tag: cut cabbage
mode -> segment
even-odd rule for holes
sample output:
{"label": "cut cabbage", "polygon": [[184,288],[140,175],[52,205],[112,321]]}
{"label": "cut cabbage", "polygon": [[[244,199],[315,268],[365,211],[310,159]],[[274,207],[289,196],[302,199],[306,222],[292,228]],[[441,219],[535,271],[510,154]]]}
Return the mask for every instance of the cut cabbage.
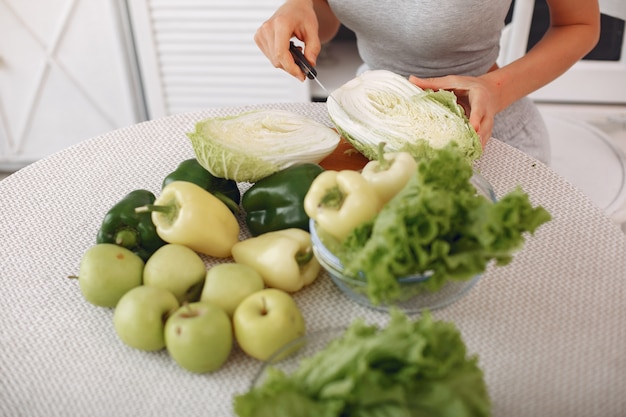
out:
{"label": "cut cabbage", "polygon": [[349,81],[333,92],[327,102],[329,116],[339,131],[357,150],[370,159],[377,159],[379,143],[385,143],[385,152],[407,151],[419,159],[429,150],[442,148],[453,141],[470,161],[480,157],[482,150],[480,138],[469,122],[462,108],[457,102],[454,93],[442,90],[438,91],[424,90],[415,85],[402,76],[386,70],[370,70]]}
{"label": "cut cabbage", "polygon": [[197,123],[194,132],[188,133],[198,162],[213,175],[222,178],[230,179],[240,182],[255,182],[271,174],[292,165],[311,162],[318,163],[333,152],[340,142],[340,135],[333,129],[305,116],[287,111],[275,109],[247,111],[233,116],[209,118]]}

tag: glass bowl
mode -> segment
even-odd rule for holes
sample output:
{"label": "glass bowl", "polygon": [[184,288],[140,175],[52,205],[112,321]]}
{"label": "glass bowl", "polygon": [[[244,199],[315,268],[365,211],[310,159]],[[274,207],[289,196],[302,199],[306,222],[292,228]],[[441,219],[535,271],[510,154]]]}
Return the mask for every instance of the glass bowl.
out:
{"label": "glass bowl", "polygon": [[[345,275],[343,271],[343,267],[339,259],[327,245],[332,246],[332,238],[328,239],[318,233],[315,221],[311,219],[310,224],[310,230],[314,254],[331,279],[342,292],[351,300],[366,307],[381,311],[388,311],[393,307],[408,313],[415,314],[427,309],[432,310],[442,308],[451,304],[458,300],[472,288],[480,278],[480,274],[466,280],[449,280],[436,291],[431,291],[425,283],[432,274],[428,272],[398,278],[401,292],[401,297],[390,302],[372,303],[367,294],[367,279],[359,279]],[[474,173],[470,180],[479,194],[495,202],[496,197],[492,187],[487,180],[478,173]]]}
{"label": "glass bowl", "polygon": [[264,362],[251,381],[251,389],[263,384],[270,368],[275,368],[288,375],[293,373],[300,365],[302,360],[308,358],[312,357],[319,352],[325,349],[328,344],[344,335],[347,328],[336,327],[323,329],[308,333],[286,344],[275,352],[268,360]]}

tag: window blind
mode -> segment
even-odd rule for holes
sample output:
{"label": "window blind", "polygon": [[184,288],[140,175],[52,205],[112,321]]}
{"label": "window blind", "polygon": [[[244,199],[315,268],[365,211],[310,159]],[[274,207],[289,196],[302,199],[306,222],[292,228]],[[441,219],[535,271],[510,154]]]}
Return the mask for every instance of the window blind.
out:
{"label": "window blind", "polygon": [[151,118],[217,106],[244,105],[277,102],[298,102],[311,100],[308,83],[301,83],[283,71],[275,68],[256,46],[253,37],[259,26],[282,4],[282,0],[128,0],[128,4],[147,105],[148,111]]}

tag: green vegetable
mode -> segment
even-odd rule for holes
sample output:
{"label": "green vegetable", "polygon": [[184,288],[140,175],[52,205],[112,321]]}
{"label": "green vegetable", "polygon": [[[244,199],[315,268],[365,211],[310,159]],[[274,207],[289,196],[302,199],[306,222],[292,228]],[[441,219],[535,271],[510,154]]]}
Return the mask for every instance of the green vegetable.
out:
{"label": "green vegetable", "polygon": [[417,167],[417,163],[412,155],[406,152],[397,152],[387,153],[383,152],[384,142],[379,145],[379,154],[377,160],[372,160],[365,165],[361,171],[361,174],[369,184],[370,183],[377,193],[382,203],[385,204],[403,188],[414,173]]}
{"label": "green vegetable", "polygon": [[304,208],[309,217],[314,220],[322,230],[341,242],[352,230],[362,223],[371,220],[381,208],[382,204],[380,198],[372,184],[367,181],[359,172],[352,170],[327,170],[318,176],[313,182],[304,199]]}
{"label": "green vegetable", "polygon": [[415,273],[433,271],[433,275],[424,283],[425,289],[432,291],[439,289],[447,280],[465,280],[483,272],[490,261],[494,260],[497,265],[506,265],[511,261],[513,253],[523,246],[525,232],[533,233],[541,225],[551,219],[550,214],[542,207],[533,208],[527,195],[519,188],[512,191],[495,203],[478,194],[469,180],[473,173],[472,168],[453,145],[435,152],[432,159],[419,161],[417,171],[407,184],[381,211],[375,219],[358,227],[346,238],[337,254],[343,264],[346,275],[367,280],[368,296],[373,303],[392,301],[400,296],[400,289],[397,278]]}
{"label": "green vegetable", "polygon": [[167,243],[160,238],[152,221],[150,213],[136,213],[135,208],[154,203],[155,195],[147,190],[134,190],[113,206],[106,214],[98,231],[96,239],[96,243],[112,243],[126,248],[138,255],[144,262],[159,248]]}
{"label": "green vegetable", "polygon": [[241,195],[236,181],[220,178],[213,175],[203,167],[198,162],[195,158],[191,158],[180,163],[176,169],[165,177],[162,184],[163,189],[170,183],[176,181],[185,181],[195,183],[212,194],[227,205],[230,210],[235,214],[239,213],[239,204],[241,199]]}
{"label": "green vegetable", "polygon": [[242,182],[255,182],[273,173],[293,165],[307,162],[318,163],[333,152],[339,143],[340,137],[336,131],[305,116],[282,110],[271,109],[246,112],[232,116],[210,118],[197,123],[194,132],[188,133],[198,162],[215,176]]}
{"label": "green vegetable", "polygon": [[[376,159],[378,152],[378,145],[384,141],[386,152],[406,151],[416,157],[421,157],[432,148],[441,149],[453,141],[470,161],[479,158],[482,152],[480,138],[469,122],[462,107],[457,103],[454,93],[447,91],[422,90],[402,76],[386,70],[367,71],[346,83],[332,93],[332,99],[327,101],[329,116],[341,134],[358,150],[370,159]],[[420,142],[424,142],[430,146],[423,146]]]}
{"label": "green vegetable", "polygon": [[304,210],[304,198],[313,181],[324,169],[317,164],[305,163],[289,167],[260,180],[251,186],[244,194],[242,198],[242,206],[246,214],[246,224],[253,237],[272,231],[291,228],[298,228],[308,232],[309,219]]}
{"label": "green vegetable", "polygon": [[311,237],[308,232],[297,228],[290,228],[265,233],[259,236],[249,238],[238,242],[232,247],[232,256],[236,263],[250,266],[260,274],[266,286],[292,293],[297,291],[310,284],[318,277],[321,266],[313,252]]}
{"label": "green vegetable", "polygon": [[356,320],[340,338],[333,340],[320,352],[302,360],[293,374],[287,374],[275,367],[271,367],[263,384],[235,397],[234,408],[239,417],[312,417],[351,416],[380,417],[386,416],[415,417],[477,417],[490,415],[490,399],[477,356],[469,356],[460,333],[454,324],[436,320],[426,311],[420,319],[413,321],[397,310],[392,312],[389,324],[383,329]]}
{"label": "green vegetable", "polygon": [[232,248],[239,238],[240,227],[236,217],[223,202],[218,199],[212,194],[196,184],[186,181],[176,181],[167,185],[153,204],[149,204],[136,208],[136,212],[149,213],[160,237],[168,243],[181,245],[205,255],[222,258],[230,257]]}

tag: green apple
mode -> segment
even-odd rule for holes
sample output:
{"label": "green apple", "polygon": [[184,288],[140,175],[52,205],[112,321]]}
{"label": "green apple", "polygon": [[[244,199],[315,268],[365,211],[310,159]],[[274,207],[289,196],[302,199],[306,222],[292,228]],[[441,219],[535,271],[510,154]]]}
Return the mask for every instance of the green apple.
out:
{"label": "green apple", "polygon": [[280,348],[287,343],[300,337],[305,334],[305,323],[302,313],[291,295],[284,291],[272,288],[268,288],[254,293],[245,298],[238,306],[233,316],[233,323],[235,338],[242,350],[250,356],[260,360],[266,360]]}
{"label": "green apple", "polygon": [[147,351],[156,351],[165,348],[164,333],[164,326],[169,315],[174,313],[179,308],[179,302],[171,292],[162,288],[142,285],[134,288],[127,292],[119,301],[114,311],[113,320],[115,330],[119,338],[126,344],[134,348]]}
{"label": "green apple", "polygon": [[238,304],[249,295],[264,288],[264,282],[262,277],[256,270],[249,266],[243,264],[233,263],[224,263],[211,267],[207,272],[200,300],[205,301],[210,301],[223,308],[231,318]]}
{"label": "green apple", "polygon": [[80,264],[78,277],[74,276],[70,278],[77,278],[81,292],[86,300],[94,305],[106,307],[115,307],[121,297],[131,289],[142,284],[142,275],[144,267],[144,262],[138,255],[123,247],[108,242],[91,246],[83,255]]}
{"label": "green apple", "polygon": [[193,250],[185,246],[177,244],[166,244],[153,253],[147,261],[143,273],[143,281],[145,285],[155,286],[166,289],[173,293],[180,303],[198,301],[201,293],[206,273],[206,267],[201,257]]}
{"label": "green apple", "polygon": [[176,312],[168,318],[165,327],[165,345],[170,355],[179,366],[191,372],[198,373],[212,372],[220,368],[227,360],[233,345],[233,334],[231,321],[225,311],[213,303],[204,301],[182,305]]}

